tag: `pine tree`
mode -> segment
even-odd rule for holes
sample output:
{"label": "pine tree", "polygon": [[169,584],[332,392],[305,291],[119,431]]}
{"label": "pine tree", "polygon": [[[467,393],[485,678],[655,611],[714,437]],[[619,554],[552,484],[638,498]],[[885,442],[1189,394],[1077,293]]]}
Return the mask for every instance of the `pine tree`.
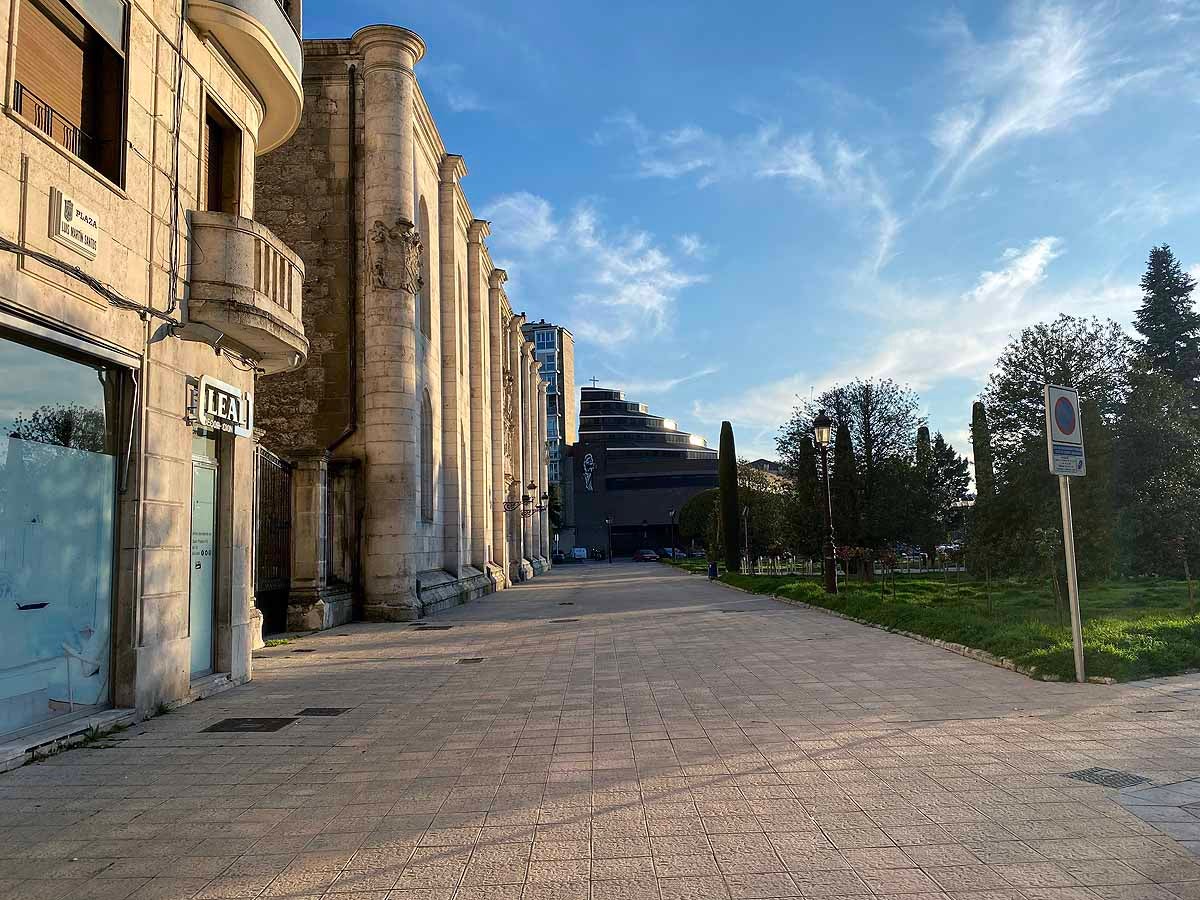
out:
{"label": "pine tree", "polygon": [[788,534],[788,543],[794,550],[811,557],[819,556],[826,531],[824,527],[824,499],[823,486],[813,440],[810,435],[800,437],[796,442],[795,463],[788,466],[789,490],[786,500],[786,527]]}
{"label": "pine tree", "polygon": [[1165,244],[1151,249],[1146,271],[1141,280],[1144,300],[1135,315],[1135,327],[1144,338],[1141,349],[1150,371],[1166,375],[1176,381],[1193,399],[1200,391],[1200,314],[1193,305],[1190,294],[1197,284],[1180,266],[1169,246]]}
{"label": "pine tree", "polygon": [[726,569],[731,572],[740,572],[741,558],[741,537],[740,518],[741,514],[738,493],[738,476],[737,461],[733,431],[730,421],[722,421],[719,448],[719,482],[721,513],[721,521]]}

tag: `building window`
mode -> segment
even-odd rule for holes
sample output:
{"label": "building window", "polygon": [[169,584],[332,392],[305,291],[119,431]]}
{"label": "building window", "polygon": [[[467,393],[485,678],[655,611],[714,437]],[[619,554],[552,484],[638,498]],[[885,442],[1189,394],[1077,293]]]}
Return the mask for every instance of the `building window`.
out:
{"label": "building window", "polygon": [[123,144],[125,101],[125,62],[127,6],[118,0],[79,0],[70,4],[56,0],[20,0],[12,109],[45,135],[118,185],[123,185]]}
{"label": "building window", "polygon": [[209,98],[206,102],[202,139],[200,197],[203,209],[235,215],[239,213],[241,168],[242,130]]}
{"label": "building window", "polygon": [[428,523],[434,520],[434,486],[433,413],[429,393],[423,391],[420,427],[420,474],[421,518]]}
{"label": "building window", "polygon": [[550,481],[556,483],[560,482],[560,474],[559,463],[556,461],[550,461],[548,464],[548,477]]}
{"label": "building window", "polygon": [[0,441],[0,616],[0,734],[20,730],[53,718],[91,712],[108,705],[110,694],[111,616],[119,405],[121,377],[117,371],[97,363],[73,360],[0,337],[0,425],[7,437]]}
{"label": "building window", "polygon": [[425,198],[421,197],[419,203],[419,221],[418,225],[421,241],[420,271],[422,286],[416,297],[416,311],[420,332],[428,339],[431,335],[431,301],[432,293],[430,259],[432,236],[429,216]]}
{"label": "building window", "polygon": [[555,347],[555,335],[553,331],[548,330],[535,332],[535,347],[540,349],[544,348],[549,349]]}
{"label": "building window", "polygon": [[554,440],[558,439],[558,422],[556,418],[547,418],[547,437]]}

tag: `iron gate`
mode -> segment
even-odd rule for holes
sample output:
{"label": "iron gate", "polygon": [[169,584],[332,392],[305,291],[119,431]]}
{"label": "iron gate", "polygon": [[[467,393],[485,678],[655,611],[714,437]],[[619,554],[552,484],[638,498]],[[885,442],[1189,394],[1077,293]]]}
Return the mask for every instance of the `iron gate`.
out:
{"label": "iron gate", "polygon": [[263,628],[265,633],[274,633],[286,630],[287,598],[290,587],[290,560],[292,508],[291,467],[288,462],[259,445],[256,450],[255,520],[256,524],[255,563],[255,592],[259,608],[264,617]]}

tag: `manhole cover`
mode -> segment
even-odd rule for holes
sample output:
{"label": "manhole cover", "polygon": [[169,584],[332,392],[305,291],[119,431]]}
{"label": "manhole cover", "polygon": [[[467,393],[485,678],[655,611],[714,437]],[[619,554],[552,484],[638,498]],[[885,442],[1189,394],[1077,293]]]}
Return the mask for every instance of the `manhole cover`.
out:
{"label": "manhole cover", "polygon": [[1067,773],[1065,777],[1113,788],[1126,788],[1150,782],[1150,779],[1122,771],[1103,768],[1094,767],[1088,769]]}
{"label": "manhole cover", "polygon": [[414,630],[421,631],[426,631],[435,630],[439,631],[444,630],[449,630],[454,626],[446,625],[422,625]]}
{"label": "manhole cover", "polygon": [[312,707],[301,710],[297,715],[304,717],[329,717],[338,716],[350,710],[347,708]]}
{"label": "manhole cover", "polygon": [[478,664],[483,662],[485,658],[461,658],[457,660],[457,664]]}
{"label": "manhole cover", "polygon": [[220,721],[202,730],[202,732],[239,733],[264,733],[277,731],[297,720],[293,718],[248,717],[246,718],[228,718]]}
{"label": "manhole cover", "polygon": [[294,649],[290,652],[297,653],[311,653],[316,652],[316,648],[297,648],[299,649]]}
{"label": "manhole cover", "polygon": [[554,619],[549,621],[552,623],[557,623],[557,624],[578,622],[579,620],[576,618],[563,618],[561,619]]}

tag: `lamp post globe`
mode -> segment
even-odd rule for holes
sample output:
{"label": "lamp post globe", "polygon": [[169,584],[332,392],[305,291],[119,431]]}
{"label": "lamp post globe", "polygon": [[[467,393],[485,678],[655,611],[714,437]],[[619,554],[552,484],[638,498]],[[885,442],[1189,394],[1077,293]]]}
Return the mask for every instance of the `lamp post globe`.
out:
{"label": "lamp post globe", "polygon": [[828,460],[828,449],[831,437],[832,421],[822,408],[813,422],[813,431],[814,443],[820,448],[825,496],[824,511],[826,522],[827,534],[823,549],[823,568],[825,589],[827,593],[834,594],[838,592],[836,561],[836,540],[832,519],[832,506]]}

